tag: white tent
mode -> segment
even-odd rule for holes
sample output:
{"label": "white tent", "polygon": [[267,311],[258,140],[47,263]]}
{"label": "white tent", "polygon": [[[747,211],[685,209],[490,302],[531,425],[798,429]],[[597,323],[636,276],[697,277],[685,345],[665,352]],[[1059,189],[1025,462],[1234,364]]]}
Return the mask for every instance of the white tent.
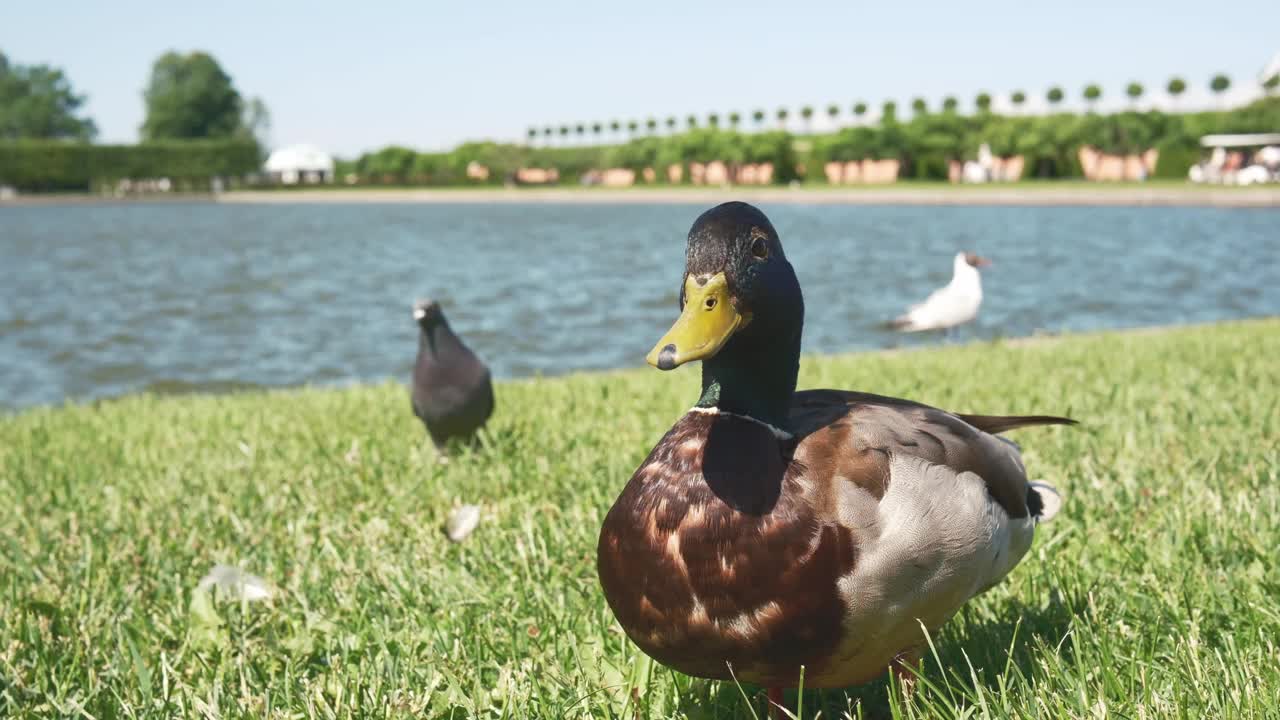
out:
{"label": "white tent", "polygon": [[300,144],[277,149],[272,152],[265,163],[264,170],[277,181],[285,184],[333,182],[334,161],[331,155],[311,145]]}

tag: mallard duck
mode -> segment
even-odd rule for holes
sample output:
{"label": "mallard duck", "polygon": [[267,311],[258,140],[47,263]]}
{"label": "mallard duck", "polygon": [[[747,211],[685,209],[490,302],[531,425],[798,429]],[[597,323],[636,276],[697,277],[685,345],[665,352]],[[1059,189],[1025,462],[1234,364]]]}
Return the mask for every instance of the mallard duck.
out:
{"label": "mallard duck", "polygon": [[804,687],[829,688],[863,684],[894,667],[905,673],[926,641],[920,625],[935,631],[969,599],[998,583],[1027,553],[1037,522],[1050,516],[1061,501],[1051,486],[1028,482],[1016,445],[994,434],[1020,426],[1074,423],[1060,417],[962,415],[906,400],[852,391],[796,389],[804,311],[801,289],[774,227],[760,209],[735,201],[702,213],[689,232],[678,319],[646,359],[662,371],[702,360],[702,395],[650,451],[607,514],[598,542],[598,574],[608,603],[627,636],[652,659],[690,676],[761,684],[777,702],[782,688],[796,686],[804,667]]}
{"label": "mallard duck", "polygon": [[419,327],[419,345],[413,373],[411,400],[414,412],[421,419],[438,450],[443,454],[451,440],[469,441],[488,419],[494,407],[494,398],[489,369],[462,341],[451,329],[438,302],[418,299],[413,305],[413,316]]}
{"label": "mallard duck", "polygon": [[979,268],[990,265],[990,261],[972,253],[958,251],[953,260],[953,276],[948,284],[934,291],[922,302],[912,306],[902,315],[891,322],[892,328],[905,332],[916,332],[934,330],[950,330],[975,319],[983,299],[983,295]]}

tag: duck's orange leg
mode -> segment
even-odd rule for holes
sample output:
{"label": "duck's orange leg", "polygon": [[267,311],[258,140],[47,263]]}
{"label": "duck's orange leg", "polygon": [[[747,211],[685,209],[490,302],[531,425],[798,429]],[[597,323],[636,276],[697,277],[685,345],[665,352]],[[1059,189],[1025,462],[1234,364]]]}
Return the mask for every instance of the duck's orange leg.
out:
{"label": "duck's orange leg", "polygon": [[900,687],[904,696],[909,698],[913,693],[916,683],[921,653],[919,649],[912,649],[901,653],[892,660],[890,668]]}
{"label": "duck's orange leg", "polygon": [[784,698],[782,687],[770,687],[768,690],[768,705],[769,717],[773,720],[782,720],[783,716],[782,714]]}

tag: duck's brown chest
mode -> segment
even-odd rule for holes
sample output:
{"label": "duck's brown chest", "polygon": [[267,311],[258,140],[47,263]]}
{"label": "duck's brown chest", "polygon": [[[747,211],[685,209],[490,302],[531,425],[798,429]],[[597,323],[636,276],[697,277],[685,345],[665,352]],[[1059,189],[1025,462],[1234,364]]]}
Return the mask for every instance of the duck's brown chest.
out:
{"label": "duck's brown chest", "polygon": [[729,680],[731,671],[738,679],[759,683],[790,684],[803,664],[807,674],[816,671],[839,643],[845,610],[835,582],[854,566],[856,550],[848,530],[821,521],[806,481],[768,429],[750,421],[693,412],[676,424],[638,469],[605,519],[598,546],[598,569],[605,596],[627,635],[645,652],[669,667],[696,676]]}

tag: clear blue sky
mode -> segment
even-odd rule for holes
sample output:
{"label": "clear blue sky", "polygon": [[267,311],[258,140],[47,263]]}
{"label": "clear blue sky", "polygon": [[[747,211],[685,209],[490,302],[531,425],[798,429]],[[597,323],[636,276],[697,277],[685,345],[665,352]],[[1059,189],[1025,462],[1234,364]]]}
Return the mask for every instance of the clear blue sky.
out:
{"label": "clear blue sky", "polygon": [[444,149],[468,138],[520,138],[528,125],[635,119],[785,106],[843,104],[927,97],[932,104],[952,92],[968,105],[979,90],[1002,93],[1021,88],[1038,100],[1047,86],[1059,82],[1074,101],[1086,83],[1100,82],[1108,99],[1118,103],[1125,83],[1136,79],[1154,91],[1176,72],[1199,90],[1216,71],[1249,85],[1280,47],[1280,1],[1198,2],[1036,2],[1003,0],[921,3],[815,2],[755,3],[645,2],[612,5],[555,1],[498,3],[390,2],[186,2],[8,0],[0,21],[0,49],[17,63],[51,63],[66,69],[106,141],[133,141],[144,115],[141,94],[153,58],[169,49],[210,51],[222,64],[245,96],[262,96],[272,112],[274,144],[309,141],[345,155],[395,142],[421,149]]}

